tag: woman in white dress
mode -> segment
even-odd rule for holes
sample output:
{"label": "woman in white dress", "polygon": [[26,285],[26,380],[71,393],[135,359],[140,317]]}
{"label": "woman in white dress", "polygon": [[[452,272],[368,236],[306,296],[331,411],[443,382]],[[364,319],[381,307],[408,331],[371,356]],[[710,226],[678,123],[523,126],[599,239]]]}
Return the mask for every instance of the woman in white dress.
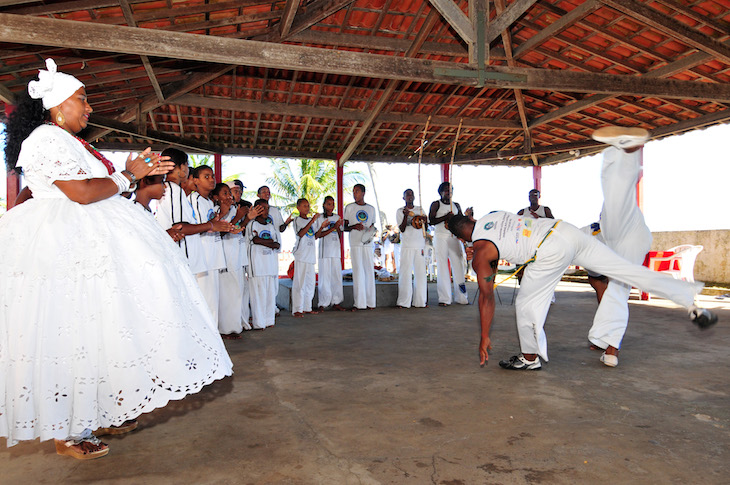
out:
{"label": "woman in white dress", "polygon": [[91,111],[82,82],[57,70],[50,58],[36,80],[29,83],[30,98],[12,112],[7,128],[6,161],[9,169],[22,168],[32,198],[7,212],[0,220],[0,363],[0,433],[10,447],[21,440],[55,439],[57,453],[81,459],[98,458],[109,451],[92,433],[120,433],[135,428],[134,418],[195,392],[215,380],[231,374],[232,365],[210,313],[183,255],[151,215],[141,211],[119,194],[130,190],[136,179],[168,172],[171,164],[146,150],[134,160],[129,156],[125,170],[120,173],[95,149],[74,135],[86,126]]}

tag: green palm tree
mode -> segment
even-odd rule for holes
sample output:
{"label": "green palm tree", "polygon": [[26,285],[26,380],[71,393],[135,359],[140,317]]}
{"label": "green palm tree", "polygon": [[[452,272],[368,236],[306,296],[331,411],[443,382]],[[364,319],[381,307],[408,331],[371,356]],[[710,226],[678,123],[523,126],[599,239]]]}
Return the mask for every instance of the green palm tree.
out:
{"label": "green palm tree", "polygon": [[[313,211],[320,212],[324,196],[330,195],[336,198],[336,162],[328,160],[310,159],[292,160],[274,159],[270,161],[273,175],[266,179],[272,193],[272,202],[286,212],[290,212],[296,210],[296,202],[300,197],[309,200]],[[356,183],[365,183],[365,177],[361,172],[354,170],[347,170],[346,165],[343,177],[344,190],[351,190]]]}

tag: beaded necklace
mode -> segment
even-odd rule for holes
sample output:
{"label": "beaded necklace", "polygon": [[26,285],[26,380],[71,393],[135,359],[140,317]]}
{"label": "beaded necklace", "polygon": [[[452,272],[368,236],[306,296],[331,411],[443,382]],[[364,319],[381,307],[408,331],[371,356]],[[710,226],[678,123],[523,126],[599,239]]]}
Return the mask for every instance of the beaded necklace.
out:
{"label": "beaded necklace", "polygon": [[53,125],[62,129],[68,133],[81,143],[86,149],[90,153],[96,158],[103,163],[108,171],[109,175],[113,174],[115,171],[113,164],[89,143],[85,140],[66,130],[59,125],[53,121],[48,122],[48,124]]}

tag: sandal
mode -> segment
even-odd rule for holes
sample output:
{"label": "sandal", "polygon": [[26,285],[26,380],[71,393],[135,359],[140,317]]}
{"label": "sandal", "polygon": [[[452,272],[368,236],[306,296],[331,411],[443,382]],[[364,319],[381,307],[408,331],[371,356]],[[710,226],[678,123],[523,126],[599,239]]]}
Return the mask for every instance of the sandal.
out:
{"label": "sandal", "polygon": [[87,460],[100,458],[108,454],[109,450],[108,446],[92,434],[88,436],[77,439],[65,440],[55,440],[56,451],[58,455],[66,455],[81,460]]}
{"label": "sandal", "polygon": [[138,423],[136,419],[126,421],[119,426],[103,427],[98,429],[92,434],[97,437],[108,435],[119,435],[124,434],[130,432],[134,430],[138,427]]}
{"label": "sandal", "polygon": [[240,333],[232,333],[228,334],[221,334],[222,339],[229,340],[235,340],[242,339],[242,337]]}

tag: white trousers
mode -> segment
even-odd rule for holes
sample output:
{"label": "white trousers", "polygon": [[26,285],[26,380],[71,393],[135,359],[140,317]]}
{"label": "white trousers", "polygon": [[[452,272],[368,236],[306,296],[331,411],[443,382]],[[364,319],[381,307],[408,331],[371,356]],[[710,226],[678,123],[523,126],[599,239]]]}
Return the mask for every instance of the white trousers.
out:
{"label": "white trousers", "polygon": [[319,306],[326,307],[336,304],[342,303],[344,299],[343,291],[341,262],[339,257],[335,258],[322,258],[318,260],[319,270],[319,277],[317,285],[318,289],[318,302]]}
{"label": "white trousers", "polygon": [[350,251],[352,265],[353,281],[353,290],[354,306],[359,309],[376,308],[375,282],[373,258],[373,246],[370,244],[365,246],[351,246]]}
{"label": "white trousers", "polygon": [[196,279],[206,301],[213,315],[213,320],[217,322],[219,313],[219,302],[220,282],[219,280],[220,270],[213,270],[196,274]]}
{"label": "white trousers", "polygon": [[554,231],[543,243],[537,252],[536,260],[526,267],[516,302],[516,319],[521,351],[528,354],[538,354],[547,361],[547,340],[543,328],[554,290],[568,266],[574,264],[589,268],[594,271],[628,285],[636,287],[670,300],[688,308],[693,305],[695,296],[703,287],[703,283],[689,283],[629,262],[595,239],[585,234],[571,224],[561,221]]}
{"label": "white trousers", "polygon": [[[641,150],[629,153],[611,146],[603,152],[602,181],[604,201],[601,217],[601,240],[616,253],[632,263],[641,264],[651,246],[652,236],[636,203],[636,185],[640,168]],[[611,279],[604,293],[595,315],[592,327],[589,332],[589,340],[597,346],[604,349],[611,346],[619,349],[628,324],[629,312],[628,302],[631,286]]]}
{"label": "white trousers", "polygon": [[265,328],[274,325],[275,321],[276,301],[276,290],[278,283],[278,276],[261,276],[259,277],[249,277],[249,283],[252,320],[253,328]]}
{"label": "white trousers", "polygon": [[451,279],[449,276],[449,262],[451,266],[451,276],[453,279],[453,299],[456,303],[463,304],[468,304],[468,298],[465,283],[465,271],[463,245],[456,237],[449,235],[437,235],[434,239],[434,249],[438,275],[437,280],[438,297],[439,303],[452,304],[452,288]]}
{"label": "white trousers", "polygon": [[315,290],[315,265],[295,260],[294,263],[294,273],[292,283],[292,313],[308,312],[312,312],[312,302]]}
{"label": "white trousers", "polygon": [[425,307],[427,295],[426,266],[424,251],[420,249],[402,248],[400,252],[400,268],[398,284],[398,292],[397,305],[408,308],[411,304],[415,307]]}
{"label": "white trousers", "polygon": [[251,326],[248,319],[251,317],[250,302],[250,295],[248,271],[248,266],[243,266],[241,273],[241,317],[243,329],[250,330]]}
{"label": "white trousers", "polygon": [[240,303],[243,279],[242,267],[240,271],[222,271],[219,278],[220,284],[218,321],[219,333],[224,335],[234,333],[239,333],[243,330],[241,313],[242,307]]}

